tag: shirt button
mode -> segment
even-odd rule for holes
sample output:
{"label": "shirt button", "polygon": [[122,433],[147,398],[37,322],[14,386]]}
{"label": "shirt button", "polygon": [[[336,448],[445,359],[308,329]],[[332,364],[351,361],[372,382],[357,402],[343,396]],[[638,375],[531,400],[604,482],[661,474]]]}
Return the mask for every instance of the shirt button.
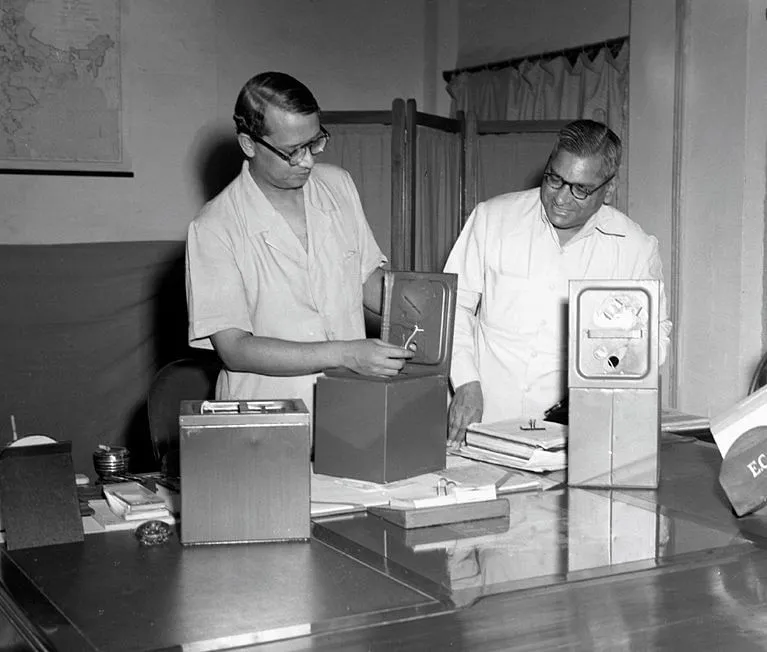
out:
{"label": "shirt button", "polygon": [[530,357],[532,358],[536,358],[537,356],[537,351],[533,351],[530,353]]}

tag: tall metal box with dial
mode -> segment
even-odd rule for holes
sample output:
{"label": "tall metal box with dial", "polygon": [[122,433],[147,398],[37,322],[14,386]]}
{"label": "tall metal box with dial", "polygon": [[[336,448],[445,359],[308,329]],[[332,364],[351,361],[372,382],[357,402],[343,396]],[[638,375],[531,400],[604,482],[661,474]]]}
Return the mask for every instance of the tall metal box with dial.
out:
{"label": "tall metal box with dial", "polygon": [[357,374],[348,370],[330,370],[318,378],[315,397],[314,472],[380,483],[391,482],[442,469],[446,463],[448,379],[451,359],[457,280],[456,274],[397,271],[387,271],[385,275],[381,340],[413,350],[414,355],[397,376],[381,378]]}
{"label": "tall metal box with dial", "polygon": [[569,348],[568,377],[569,395],[568,484],[575,486],[653,488],[658,487],[659,421],[659,282],[655,280],[580,280],[569,282]]}

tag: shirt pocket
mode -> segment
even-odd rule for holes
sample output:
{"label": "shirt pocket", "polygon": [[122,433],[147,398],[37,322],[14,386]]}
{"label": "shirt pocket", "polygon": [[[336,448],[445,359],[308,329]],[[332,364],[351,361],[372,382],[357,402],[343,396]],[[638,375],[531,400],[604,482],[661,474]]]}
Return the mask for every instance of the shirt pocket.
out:
{"label": "shirt pocket", "polygon": [[550,294],[542,283],[520,276],[504,274],[489,267],[486,271],[485,289],[482,301],[483,305],[482,310],[486,322],[490,327],[513,334],[529,334],[538,331],[546,320],[546,315],[542,314],[542,309],[546,302],[546,297]]}

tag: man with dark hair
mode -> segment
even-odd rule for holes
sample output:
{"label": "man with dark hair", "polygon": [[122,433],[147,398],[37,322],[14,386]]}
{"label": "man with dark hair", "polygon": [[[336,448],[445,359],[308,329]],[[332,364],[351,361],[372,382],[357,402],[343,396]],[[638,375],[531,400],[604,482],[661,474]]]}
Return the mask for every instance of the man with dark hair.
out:
{"label": "man with dark hair", "polygon": [[451,376],[454,393],[450,406],[449,440],[456,444],[464,439],[466,426],[473,422],[542,417],[544,411],[566,395],[568,282],[573,279],[660,279],[660,360],[664,361],[670,330],[657,240],[619,211],[609,206],[614,196],[623,147],[618,136],[603,123],[582,119],[569,123],[560,131],[547,163],[540,188],[502,195],[478,204],[463,229],[446,263],[445,271],[458,273],[459,282]]}
{"label": "man with dark hair", "polygon": [[365,336],[363,305],[380,315],[384,258],[366,221],[355,185],[346,170],[314,160],[324,149],[330,136],[321,124],[318,102],[304,84],[284,73],[266,72],[249,79],[237,98],[234,116],[238,141],[245,158],[240,175],[214,199],[207,203],[189,227],[187,241],[187,296],[189,312],[189,339],[191,346],[215,349],[224,365],[215,390],[218,399],[262,399],[301,398],[312,410],[315,376],[327,368],[344,367],[366,375],[396,376],[412,352]]}

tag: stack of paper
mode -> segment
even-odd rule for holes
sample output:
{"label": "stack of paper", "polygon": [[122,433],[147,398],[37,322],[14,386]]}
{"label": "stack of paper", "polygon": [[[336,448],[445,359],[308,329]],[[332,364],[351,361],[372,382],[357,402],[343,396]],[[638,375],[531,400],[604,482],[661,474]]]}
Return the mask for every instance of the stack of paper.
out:
{"label": "stack of paper", "polygon": [[104,496],[109,507],[114,514],[127,521],[135,521],[159,519],[170,515],[164,499],[137,482],[122,482],[124,483],[105,484],[103,488]]}
{"label": "stack of paper", "polygon": [[[144,521],[140,520],[127,520],[115,514],[110,508],[105,499],[89,500],[89,505],[94,511],[92,516],[83,518],[84,533],[88,534],[98,532],[121,530],[131,530],[136,528]],[[150,519],[153,520],[159,520],[169,524],[175,524],[175,518],[169,511],[167,515]]]}
{"label": "stack of paper", "polygon": [[311,477],[311,516],[315,517],[363,511],[369,507],[386,505],[399,499],[409,500],[437,495],[440,482],[450,481],[463,488],[475,488],[493,484],[498,494],[554,488],[561,483],[540,476],[522,471],[509,472],[492,464],[484,464],[460,454],[459,450],[451,450],[446,460],[446,469],[387,484],[380,484],[313,473]]}
{"label": "stack of paper", "polygon": [[552,471],[564,469],[566,465],[566,451],[567,427],[561,424],[537,420],[512,419],[489,423],[474,423],[467,428],[466,442],[457,452],[467,457],[508,467],[536,471]]}

